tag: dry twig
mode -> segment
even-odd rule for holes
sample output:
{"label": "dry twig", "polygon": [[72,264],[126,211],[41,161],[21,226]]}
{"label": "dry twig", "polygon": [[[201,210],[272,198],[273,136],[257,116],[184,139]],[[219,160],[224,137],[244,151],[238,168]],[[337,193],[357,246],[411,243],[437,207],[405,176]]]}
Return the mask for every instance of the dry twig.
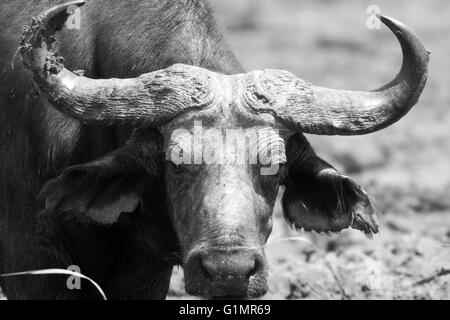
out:
{"label": "dry twig", "polygon": [[446,269],[442,268],[441,270],[434,275],[421,280],[414,283],[413,286],[416,286],[425,284],[431,282],[440,277],[443,276],[450,274],[450,269]]}

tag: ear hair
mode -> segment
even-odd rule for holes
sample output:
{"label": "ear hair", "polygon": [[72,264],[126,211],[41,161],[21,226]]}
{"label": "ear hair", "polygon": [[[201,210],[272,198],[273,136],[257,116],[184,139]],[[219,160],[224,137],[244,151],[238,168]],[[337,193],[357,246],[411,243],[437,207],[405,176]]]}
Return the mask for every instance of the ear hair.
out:
{"label": "ear hair", "polygon": [[338,232],[346,228],[351,227],[362,231],[368,236],[378,232],[378,226],[372,205],[368,196],[363,188],[350,178],[341,174],[330,165],[316,156],[306,139],[301,135],[295,135],[290,139],[296,139],[289,146],[296,149],[288,151],[288,177],[284,182],[286,189],[282,201],[285,218],[296,228],[308,231],[327,232]]}

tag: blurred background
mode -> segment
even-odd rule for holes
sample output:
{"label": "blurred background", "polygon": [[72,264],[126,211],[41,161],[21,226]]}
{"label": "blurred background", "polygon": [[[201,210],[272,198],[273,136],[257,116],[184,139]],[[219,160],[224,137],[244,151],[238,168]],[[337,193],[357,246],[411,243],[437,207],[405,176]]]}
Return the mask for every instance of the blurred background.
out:
{"label": "blurred background", "polygon": [[[368,29],[369,7],[375,5],[385,14],[410,26],[420,37],[428,50],[432,52],[428,83],[418,103],[406,117],[396,124],[380,132],[366,136],[346,137],[307,136],[318,154],[327,161],[362,184],[372,197],[381,219],[381,233],[370,240],[357,231],[349,230],[333,236],[292,232],[283,219],[279,204],[275,207],[275,226],[266,250],[270,265],[270,290],[267,299],[450,299],[450,18],[450,2],[445,0],[418,1],[354,0],[339,1],[325,0],[214,0],[218,18],[227,30],[229,43],[246,70],[268,68],[285,69],[316,85],[340,89],[367,90],[378,88],[393,78],[401,66],[401,51],[395,36],[381,23],[380,29]],[[169,298],[185,298],[181,270],[175,270]],[[279,240],[286,237],[302,237],[294,240]]]}

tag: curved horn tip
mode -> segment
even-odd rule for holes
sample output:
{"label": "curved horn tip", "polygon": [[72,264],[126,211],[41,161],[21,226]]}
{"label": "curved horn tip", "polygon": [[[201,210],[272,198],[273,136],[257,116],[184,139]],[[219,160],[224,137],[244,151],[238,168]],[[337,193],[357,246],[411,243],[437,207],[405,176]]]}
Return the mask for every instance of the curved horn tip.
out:
{"label": "curved horn tip", "polygon": [[[85,0],[77,0],[68,2],[52,7],[37,17],[33,17],[31,24],[25,27],[23,33],[20,43],[20,53],[25,64],[25,65],[30,66],[37,61],[43,59],[44,55],[42,53],[36,53],[34,49],[41,47],[40,43],[44,40],[50,49],[54,40],[53,34],[61,29],[64,25],[69,17],[73,14],[74,8],[80,7],[85,4]],[[36,59],[39,55],[42,58]]]}
{"label": "curved horn tip", "polygon": [[59,14],[64,11],[68,12],[67,11],[67,9],[74,6],[80,7],[84,5],[86,3],[85,0],[78,0],[76,1],[72,1],[63,3],[59,5],[54,6],[47,10],[43,13],[43,16],[48,17],[52,17]]}
{"label": "curved horn tip", "polygon": [[399,29],[406,29],[407,27],[401,22],[393,18],[380,14],[376,14],[376,17],[384,24],[390,29],[392,30],[392,28]]}
{"label": "curved horn tip", "polygon": [[[410,28],[406,25],[399,21],[393,18],[379,14],[377,14],[377,18],[393,32],[400,41],[403,39],[407,40],[407,41],[420,46],[423,47],[422,43],[416,33]],[[425,48],[421,48],[424,50],[425,52]]]}
{"label": "curved horn tip", "polygon": [[403,44],[411,50],[415,52],[415,54],[423,63],[428,64],[429,58],[431,52],[427,50],[422,42],[414,31],[407,26],[401,22],[395,19],[383,15],[377,14],[378,19],[390,29],[395,35],[402,45],[403,50]]}
{"label": "curved horn tip", "polygon": [[70,9],[75,6],[80,7],[85,4],[85,0],[78,0],[61,4],[53,7],[49,9],[42,14],[35,18],[34,16],[30,25],[25,27],[21,41],[21,44],[28,43],[41,39],[41,35],[50,35],[57,31],[61,29],[68,18],[74,12]]}
{"label": "curved horn tip", "polygon": [[59,29],[63,26],[67,19],[73,12],[72,7],[80,7],[87,3],[83,0],[78,0],[76,1],[72,1],[68,2],[55,6],[51,8],[46,11],[40,16],[46,28],[47,32],[52,32]]}

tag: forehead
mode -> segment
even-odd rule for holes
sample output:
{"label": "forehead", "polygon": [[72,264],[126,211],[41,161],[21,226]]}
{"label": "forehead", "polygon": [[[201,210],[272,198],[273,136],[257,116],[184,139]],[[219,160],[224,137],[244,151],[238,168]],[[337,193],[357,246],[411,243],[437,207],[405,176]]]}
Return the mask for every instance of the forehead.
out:
{"label": "forehead", "polygon": [[265,137],[286,139],[291,133],[291,132],[278,124],[272,115],[268,114],[254,114],[249,112],[233,101],[216,105],[207,110],[189,112],[173,120],[161,129],[165,139],[165,148],[176,144],[181,147],[185,144],[189,144],[199,139],[204,143],[215,142],[219,139],[235,144],[244,141],[263,141]]}
{"label": "forehead", "polygon": [[178,164],[216,164],[234,167],[238,166],[245,167],[249,165],[270,165],[268,169],[261,174],[272,175],[278,171],[278,164],[286,162],[285,155],[285,139],[292,133],[278,123],[272,114],[254,111],[248,105],[251,92],[254,74],[250,74],[229,76],[213,74],[201,80],[206,80],[211,91],[205,93],[213,97],[210,105],[203,109],[188,111],[169,122],[162,129],[166,159]]}
{"label": "forehead", "polygon": [[[165,141],[164,145],[166,150],[173,146],[183,147],[190,144],[199,139],[206,145],[223,140],[227,143],[234,144],[241,144],[245,141],[249,144],[272,144],[286,139],[293,133],[280,124],[270,112],[257,112],[248,105],[261,102],[255,95],[255,83],[259,85],[263,79],[267,76],[265,71],[255,71],[246,74],[228,75],[223,75],[215,73],[203,73],[197,79],[197,83],[209,89],[204,93],[211,96],[211,103],[206,107],[188,111],[175,118],[161,128]],[[265,92],[271,92],[266,88]],[[271,139],[266,139],[267,135]]]}
{"label": "forehead", "polygon": [[175,129],[170,136],[165,141],[166,160],[169,160],[178,165],[183,164],[194,164],[221,165],[234,167],[238,166],[261,165],[265,166],[269,165],[269,168],[261,169],[261,175],[275,175],[278,171],[279,165],[286,162],[285,142],[279,131],[273,128],[259,126],[250,128],[224,129],[219,129],[212,127],[203,128],[201,121],[194,121],[194,126],[192,130],[181,128]]}
{"label": "forehead", "polygon": [[285,133],[289,132],[286,128],[278,123],[272,114],[268,113],[257,113],[248,108],[245,101],[249,90],[249,85],[255,76],[253,73],[234,75],[223,75],[211,73],[207,78],[201,79],[207,83],[213,97],[211,105],[202,109],[188,111],[173,119],[161,128],[162,133],[166,136],[175,130],[182,128],[193,132],[196,123],[201,122],[203,128],[232,129],[273,128]]}

